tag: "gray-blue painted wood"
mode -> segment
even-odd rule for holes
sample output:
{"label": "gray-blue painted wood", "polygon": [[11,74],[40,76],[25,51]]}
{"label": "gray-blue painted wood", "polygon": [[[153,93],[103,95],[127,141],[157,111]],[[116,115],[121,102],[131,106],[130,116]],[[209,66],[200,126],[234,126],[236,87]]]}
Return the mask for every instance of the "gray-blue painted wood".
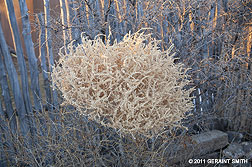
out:
{"label": "gray-blue painted wood", "polygon": [[[50,29],[51,25],[50,20],[50,11],[49,0],[44,0],[44,5],[45,19],[46,33],[47,49],[47,53],[49,57],[49,71],[52,72],[52,69],[54,65],[54,60],[52,46],[51,33]],[[53,103],[53,107],[57,110],[59,110],[58,98],[57,91],[55,88],[53,91],[52,89]]]}
{"label": "gray-blue painted wood", "polygon": [[[6,114],[8,117],[9,122],[12,133],[15,134],[17,130],[16,114],[15,114],[12,106],[12,102],[11,98],[8,84],[7,77],[5,70],[4,63],[2,57],[3,59],[3,54],[1,48],[0,50],[0,81],[2,93],[3,99],[4,101]],[[1,108],[1,104],[0,106]]]}
{"label": "gray-blue painted wood", "polygon": [[91,39],[95,39],[93,38],[98,34],[94,33],[97,32],[94,30],[98,29],[96,27],[96,21],[94,15],[94,9],[95,7],[93,3],[93,0],[89,0],[91,1],[85,1],[87,5],[86,7],[89,7],[87,8],[88,10],[88,15],[89,17],[87,18],[89,22],[89,27],[88,34],[90,35]]}
{"label": "gray-blue painted wood", "polygon": [[[5,121],[5,114],[3,110],[1,100],[0,101],[0,158],[3,158],[1,159],[0,160],[0,167],[3,160],[7,160],[7,158],[13,157],[15,152],[14,149],[14,147],[11,139],[11,130],[9,129],[8,122]],[[7,154],[8,156],[8,157],[6,156]],[[15,133],[14,134],[15,136]]]}
{"label": "gray-blue painted wood", "polygon": [[80,4],[81,7],[80,10],[81,19],[80,20],[82,25],[81,26],[83,27],[82,31],[84,32],[85,30],[85,33],[88,28],[88,20],[86,12],[86,6],[84,1],[81,1]]}
{"label": "gray-blue painted wood", "polygon": [[15,48],[16,50],[19,67],[21,78],[22,89],[22,93],[24,101],[27,117],[28,118],[30,127],[31,133],[34,133],[35,129],[35,123],[33,120],[33,114],[31,102],[29,92],[28,78],[26,65],[25,62],[20,36],[17,22],[14,9],[13,2],[12,0],[5,0],[8,11],[8,15],[11,27],[10,25],[10,27],[12,31],[14,42]]}
{"label": "gray-blue painted wood", "polygon": [[[211,22],[209,29],[210,28],[211,35],[214,30],[213,27],[213,22],[215,15],[214,17],[215,11],[216,6],[215,3],[213,3],[211,8],[209,18],[209,22]],[[207,57],[209,58],[213,56],[213,46],[212,42],[209,42],[208,45],[208,55]],[[212,35],[209,36],[207,41],[212,41]]]}
{"label": "gray-blue painted wood", "polygon": [[78,43],[81,43],[81,39],[80,37],[81,33],[79,28],[80,22],[78,16],[77,10],[78,6],[74,1],[75,0],[71,0],[73,5],[72,4],[73,10],[72,8],[73,16],[73,23],[74,27],[72,29],[72,35],[74,42],[75,45],[77,46]]}
{"label": "gray-blue painted wood", "polygon": [[30,129],[29,128],[28,121],[28,117],[27,117],[24,103],[20,88],[18,78],[18,76],[8,49],[8,47],[4,38],[4,34],[2,28],[1,21],[0,23],[0,47],[3,54],[5,64],[8,75],[8,77],[10,81],[11,88],[13,92],[14,100],[15,101],[17,116],[18,114],[19,124],[20,130],[22,135],[27,135]]}
{"label": "gray-blue painted wood", "polygon": [[4,144],[4,127],[5,129],[4,125],[5,121],[4,118],[5,116],[2,106],[1,98],[0,100],[0,133],[1,131],[0,136],[0,159],[1,157],[0,162],[0,166],[7,166],[6,162],[5,161],[7,158],[5,153]]}
{"label": "gray-blue painted wood", "polygon": [[[0,97],[0,119],[5,117],[5,115],[3,110],[3,107],[2,107],[2,102]],[[0,63],[1,63],[1,57],[0,57]],[[1,122],[0,122],[1,123],[1,122],[5,122],[1,120]],[[1,56],[1,55],[0,55]],[[1,138],[0,139],[1,139]]]}
{"label": "gray-blue painted wood", "polygon": [[35,108],[37,111],[41,111],[42,109],[42,105],[40,88],[39,83],[39,73],[37,63],[37,59],[35,55],[34,46],[31,35],[31,28],[29,20],[27,5],[25,0],[19,0],[19,3],[21,14],[23,28],[23,32],[22,32],[24,39],[25,46],[26,48],[26,52],[28,57],[28,61],[29,65],[31,82],[31,88],[33,96]]}
{"label": "gray-blue painted wood", "polygon": [[65,3],[66,1],[65,5],[66,4],[67,20],[68,27],[69,29],[68,33],[69,37],[68,37],[71,42],[73,39],[74,39],[72,35],[73,35],[73,28],[74,30],[73,23],[73,18],[74,20],[73,13],[73,5],[72,0],[66,0]]}
{"label": "gray-blue painted wood", "polygon": [[48,107],[50,111],[51,109],[51,105],[50,105],[52,102],[51,98],[50,81],[49,83],[48,69],[46,61],[46,46],[45,31],[45,27],[43,15],[41,14],[42,13],[38,14],[38,19],[40,28],[39,37],[39,54],[40,52],[41,63],[42,73],[44,81],[44,86],[46,97],[47,109]]}
{"label": "gray-blue painted wood", "polygon": [[68,26],[67,16],[66,1],[64,0],[60,0],[61,16],[62,26],[63,34],[64,46],[64,50],[66,54],[67,52],[67,45],[69,40],[68,39],[69,37],[68,32],[69,24]]}

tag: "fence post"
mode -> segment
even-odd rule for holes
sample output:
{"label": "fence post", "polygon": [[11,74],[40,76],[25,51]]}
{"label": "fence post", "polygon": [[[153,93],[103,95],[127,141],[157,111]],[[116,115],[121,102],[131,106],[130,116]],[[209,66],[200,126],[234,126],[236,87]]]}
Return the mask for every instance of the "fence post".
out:
{"label": "fence post", "polygon": [[33,94],[34,100],[35,109],[38,111],[40,111],[42,110],[41,105],[41,96],[39,84],[39,75],[37,63],[37,59],[35,55],[34,46],[31,35],[31,28],[28,15],[28,11],[27,7],[26,2],[25,0],[19,0],[19,3],[21,14],[23,28],[23,32],[22,32],[24,39],[26,49],[28,58],[29,67],[30,71],[31,85],[31,89]]}
{"label": "fence post", "polygon": [[28,117],[27,117],[24,103],[21,92],[19,84],[18,77],[16,70],[13,63],[9,52],[8,47],[4,38],[4,34],[2,28],[1,21],[0,24],[0,48],[3,55],[5,64],[10,82],[13,93],[15,103],[19,122],[21,133],[24,137],[25,136],[27,135],[29,130],[28,121]]}
{"label": "fence post", "polygon": [[64,48],[66,54],[67,52],[68,36],[69,36],[68,33],[69,33],[68,30],[69,28],[67,16],[66,1],[64,0],[60,0],[61,14],[62,26],[63,32]]}
{"label": "fence post", "polygon": [[75,41],[73,42],[77,47],[77,43],[80,43],[81,41],[80,36],[80,32],[79,27],[76,26],[79,25],[79,20],[76,8],[77,8],[75,3],[74,0],[66,0],[66,6],[67,16],[66,16],[68,21],[68,25],[71,25],[71,30],[70,28],[69,33],[70,41]]}
{"label": "fence post", "polygon": [[3,110],[1,100],[0,101],[0,134],[0,159],[1,157],[0,162],[0,166],[2,166],[8,166],[6,162],[5,165],[1,162],[1,160],[5,160],[8,162],[11,158],[12,157],[13,157],[15,153],[15,149],[13,145],[12,139],[12,135],[11,135],[9,127],[11,127],[6,123],[8,123],[5,119],[5,114]]}
{"label": "fence post", "polygon": [[28,82],[28,78],[26,66],[22,48],[21,41],[15,14],[14,8],[12,0],[5,0],[8,11],[8,15],[10,24],[11,25],[10,28],[12,32],[14,40],[13,39],[14,42],[17,55],[18,62],[21,76],[22,90],[23,97],[26,110],[26,113],[28,117],[29,123],[31,127],[30,128],[32,135],[35,131],[35,122],[32,120],[34,119],[33,114],[31,102],[29,92]]}
{"label": "fence post", "polygon": [[[47,51],[49,58],[49,70],[51,74],[54,65],[54,61],[52,48],[52,44],[50,28],[51,28],[50,19],[50,15],[49,0],[44,0],[44,5],[45,19],[46,35],[45,37],[47,42]],[[56,89],[54,89],[53,91],[52,89],[53,101],[53,107],[57,110],[59,110],[58,102],[58,98]]]}
{"label": "fence post", "polygon": [[[9,122],[12,133],[15,134],[17,129],[16,114],[15,115],[12,105],[12,103],[9,88],[7,80],[7,76],[5,70],[3,61],[2,56],[3,54],[0,48],[0,81],[2,92],[3,99],[5,104],[5,107]],[[1,108],[2,107],[0,103],[0,110]]]}
{"label": "fence post", "polygon": [[[49,78],[48,74],[48,70],[46,62],[46,45],[45,34],[45,30],[44,19],[41,13],[37,15],[40,29],[39,27],[39,48],[40,52],[41,64],[42,71],[44,82],[44,87],[46,95],[46,103],[51,104],[51,94]],[[50,105],[47,105],[49,109],[50,107],[51,109]]]}
{"label": "fence post", "polygon": [[[7,166],[7,164],[3,162],[1,162],[2,160],[6,160],[7,158],[5,152],[6,151],[3,142],[4,144],[4,135],[6,132],[5,133],[6,126],[4,118],[4,114],[5,116],[2,106],[1,98],[0,100],[0,133],[1,131],[0,135],[0,166]],[[1,56],[0,58],[1,60]]]}

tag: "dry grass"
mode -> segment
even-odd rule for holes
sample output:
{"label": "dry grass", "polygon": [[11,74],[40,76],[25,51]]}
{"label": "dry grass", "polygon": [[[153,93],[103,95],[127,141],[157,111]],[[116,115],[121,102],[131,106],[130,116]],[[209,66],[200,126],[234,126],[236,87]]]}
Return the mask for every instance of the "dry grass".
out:
{"label": "dry grass", "polygon": [[183,88],[190,82],[186,73],[188,69],[183,68],[182,64],[174,64],[174,59],[170,54],[171,48],[165,52],[161,52],[158,46],[159,40],[151,39],[151,35],[137,32],[133,35],[127,34],[120,43],[115,42],[113,45],[103,43],[99,36],[93,40],[89,40],[83,36],[82,43],[75,48],[73,45],[68,45],[69,53],[65,54],[60,53],[60,59],[53,71],[53,80],[57,87],[62,93],[66,104],[74,105],[81,112],[88,115],[90,119],[100,122],[104,125],[118,129],[123,132],[134,134],[139,133],[149,136],[157,134],[165,127],[169,128],[179,126],[181,119],[185,118],[185,112],[190,111],[193,107],[190,95],[193,89],[187,90]]}
{"label": "dry grass", "polygon": [[[142,135],[137,135],[133,138],[129,135],[120,136],[120,134],[116,132],[114,128],[105,127],[93,121],[88,121],[86,116],[80,114],[72,108],[68,107],[61,110],[56,121],[52,121],[49,116],[48,112],[36,112],[33,117],[36,121],[37,131],[31,136],[33,141],[32,143],[27,143],[24,137],[14,135],[9,133],[11,139],[7,139],[6,136],[0,138],[4,146],[0,153],[5,157],[0,157],[0,167],[2,162],[5,166],[32,166],[47,167],[54,166],[61,167],[68,166],[70,167],[91,166],[169,166],[168,157],[175,154],[176,148],[171,147],[183,142],[187,137],[185,133],[180,133],[178,137],[167,133],[162,136],[156,136],[151,139],[147,138]],[[8,144],[13,143],[13,148],[12,146]]]}

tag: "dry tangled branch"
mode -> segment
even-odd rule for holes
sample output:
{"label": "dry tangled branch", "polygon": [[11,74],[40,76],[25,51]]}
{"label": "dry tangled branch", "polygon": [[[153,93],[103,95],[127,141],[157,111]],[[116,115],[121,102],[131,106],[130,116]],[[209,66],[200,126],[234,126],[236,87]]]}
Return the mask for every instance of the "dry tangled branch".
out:
{"label": "dry tangled branch", "polygon": [[93,40],[89,40],[83,36],[82,43],[75,48],[71,45],[68,46],[69,53],[65,54],[60,53],[60,59],[57,66],[53,69],[53,80],[58,88],[62,93],[65,103],[73,105],[77,107],[81,112],[85,108],[84,114],[89,115],[89,118],[111,127],[116,128],[124,132],[133,134],[137,133],[141,133],[147,136],[155,134],[159,132],[165,127],[170,128],[176,126],[180,126],[181,119],[185,118],[185,112],[189,111],[193,106],[190,95],[193,89],[187,90],[183,88],[190,82],[186,73],[187,69],[184,68],[182,64],[174,64],[174,59],[170,54],[171,49],[165,52],[160,51],[158,46],[159,40],[151,39],[151,35],[137,32],[133,35],[127,34],[120,43],[115,42],[113,45],[103,43],[99,36]]}

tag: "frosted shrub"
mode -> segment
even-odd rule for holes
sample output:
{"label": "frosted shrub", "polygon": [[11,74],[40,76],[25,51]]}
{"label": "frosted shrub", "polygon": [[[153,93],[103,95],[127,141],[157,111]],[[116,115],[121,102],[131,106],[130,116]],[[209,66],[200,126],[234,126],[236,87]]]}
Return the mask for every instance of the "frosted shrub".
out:
{"label": "frosted shrub", "polygon": [[[193,91],[192,89],[186,90],[184,88],[189,82],[188,77],[186,74],[187,69],[183,68],[181,64],[174,64],[174,59],[170,55],[170,51],[161,52],[158,47],[158,41],[142,33],[137,33],[133,35],[127,34],[121,42],[110,45],[109,41],[105,45],[99,37],[94,40],[89,40],[83,36],[82,43],[75,48],[71,45],[68,46],[69,54],[64,54],[60,53],[60,58],[53,72],[53,80],[56,86],[62,93],[65,103],[73,105],[81,112],[89,116],[89,119],[95,120],[107,126],[115,128],[123,132],[134,134],[139,133],[149,136],[160,132],[164,127],[169,128],[177,126],[181,126],[180,122],[185,116],[185,112],[191,110],[193,106],[189,94]],[[147,41],[151,41],[147,45]]]}

